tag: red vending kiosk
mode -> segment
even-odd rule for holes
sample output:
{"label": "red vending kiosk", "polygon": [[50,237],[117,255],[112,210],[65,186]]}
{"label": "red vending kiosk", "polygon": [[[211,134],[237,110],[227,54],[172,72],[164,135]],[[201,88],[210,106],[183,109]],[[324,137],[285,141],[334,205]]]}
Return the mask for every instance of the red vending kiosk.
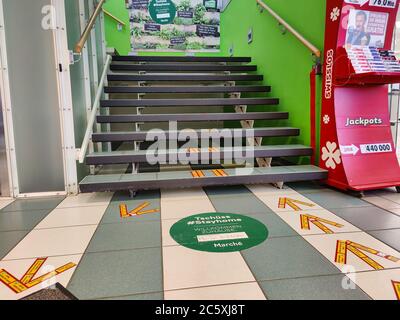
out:
{"label": "red vending kiosk", "polygon": [[395,186],[400,186],[400,168],[391,131],[388,100],[388,83],[400,83],[400,64],[391,50],[393,36],[399,4],[398,0],[327,0],[327,7],[324,66],[323,94],[321,116],[321,149],[320,166],[329,170],[328,184],[340,189],[359,191]]}

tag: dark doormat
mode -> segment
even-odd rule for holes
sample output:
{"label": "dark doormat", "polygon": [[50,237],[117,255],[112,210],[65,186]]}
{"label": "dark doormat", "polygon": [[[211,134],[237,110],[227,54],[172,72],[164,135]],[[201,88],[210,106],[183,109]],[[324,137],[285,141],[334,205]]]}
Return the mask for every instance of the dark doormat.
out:
{"label": "dark doormat", "polygon": [[22,300],[78,300],[76,297],[60,284],[58,282],[57,284],[47,288],[41,290],[21,299]]}

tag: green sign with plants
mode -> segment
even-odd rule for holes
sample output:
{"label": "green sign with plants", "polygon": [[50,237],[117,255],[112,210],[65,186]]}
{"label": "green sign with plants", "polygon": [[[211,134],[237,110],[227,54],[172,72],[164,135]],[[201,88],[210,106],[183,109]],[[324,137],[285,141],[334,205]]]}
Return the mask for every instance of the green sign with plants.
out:
{"label": "green sign with plants", "polygon": [[220,50],[220,13],[218,9],[218,0],[126,0],[128,9],[130,13],[131,41],[131,47],[132,51],[152,51],[167,52],[176,51],[199,52],[215,52]]}

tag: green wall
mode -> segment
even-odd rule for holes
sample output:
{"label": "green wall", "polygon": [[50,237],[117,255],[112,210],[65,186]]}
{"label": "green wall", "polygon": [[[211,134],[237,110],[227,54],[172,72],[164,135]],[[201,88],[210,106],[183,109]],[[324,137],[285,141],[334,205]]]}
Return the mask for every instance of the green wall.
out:
{"label": "green wall", "polygon": [[[255,0],[232,0],[228,7],[221,17],[221,51],[219,55],[229,56],[229,48],[233,45],[235,56],[251,56],[254,64],[258,65],[258,73],[263,74],[265,78],[264,83],[272,86],[271,96],[280,98],[280,107],[249,108],[249,111],[256,110],[280,110],[289,111],[290,117],[289,121],[269,122],[257,122],[256,126],[267,126],[272,125],[293,126],[301,129],[301,137],[267,139],[265,143],[291,143],[310,144],[310,84],[309,76],[313,63],[312,54],[290,33],[283,34],[276,20],[266,12],[261,13]],[[307,0],[303,1],[293,0],[265,0],[265,2],[307,39],[322,51],[324,40],[325,10],[326,0]],[[106,17],[108,46],[115,46],[122,55],[129,52],[129,27],[121,33],[116,32],[116,25]],[[108,0],[106,8],[120,18],[125,17],[128,21],[128,15],[124,6],[124,0]],[[317,80],[317,109],[319,118],[321,88],[321,76]],[[247,33],[250,28],[253,28],[253,40],[252,44],[247,44]],[[309,159],[301,159],[300,162],[307,162]]]}

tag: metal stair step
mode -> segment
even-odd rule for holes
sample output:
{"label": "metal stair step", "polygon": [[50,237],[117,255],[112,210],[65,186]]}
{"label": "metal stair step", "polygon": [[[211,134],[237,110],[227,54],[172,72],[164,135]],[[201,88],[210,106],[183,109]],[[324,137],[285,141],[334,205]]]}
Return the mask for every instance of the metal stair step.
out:
{"label": "metal stair step", "polygon": [[[182,156],[186,158],[190,156],[190,162],[195,162],[217,159],[221,159],[222,160],[228,157],[232,160],[240,160],[247,159],[250,154],[254,158],[284,157],[301,156],[311,156],[313,152],[312,148],[301,145],[277,145],[273,146],[240,147],[214,148],[197,148],[173,150],[157,150],[157,155],[165,158],[168,163],[170,159],[181,159],[178,157]],[[142,150],[136,151],[132,150],[132,151],[99,152],[90,154],[86,158],[86,165],[98,165],[131,163],[148,162],[148,150]]]}
{"label": "metal stair step", "polygon": [[[222,129],[226,132],[228,130],[232,130],[232,136],[245,138],[254,135],[254,137],[270,137],[293,136],[298,136],[300,133],[300,129],[287,127],[269,127],[265,128],[243,129]],[[156,130],[151,130],[152,134],[150,135],[148,131],[132,132],[110,132],[94,133],[92,136],[92,142],[110,142],[133,141],[154,141],[154,139],[150,140],[150,136],[154,136],[157,132]],[[161,140],[176,140],[179,135],[184,133],[184,129],[179,131],[159,131],[160,134],[158,138]],[[200,139],[202,131],[200,129],[187,131],[188,134],[195,132]],[[222,132],[219,129],[218,132]]]}
{"label": "metal stair step", "polygon": [[142,75],[120,74],[108,74],[108,81],[140,81],[144,82],[149,81],[263,81],[263,75],[248,75],[234,74],[230,75],[216,74],[167,74],[148,74]]}
{"label": "metal stair step", "polygon": [[248,105],[275,105],[279,104],[279,99],[273,98],[245,98],[241,99],[221,98],[206,98],[204,99],[144,99],[140,100],[136,99],[116,99],[102,100],[100,104],[102,108],[103,107],[157,107],[172,106],[176,107],[183,106],[181,107],[190,106],[225,106]]}
{"label": "metal stair step", "polygon": [[189,71],[196,72],[194,71],[203,72],[218,72],[222,71],[235,72],[250,72],[257,71],[257,66],[251,65],[223,65],[201,64],[184,65],[180,64],[164,64],[166,65],[156,64],[112,64],[109,69],[113,71],[117,71],[156,72],[185,72]]}
{"label": "metal stair step", "polygon": [[181,188],[230,185],[271,183],[282,182],[290,182],[327,179],[327,171],[314,166],[281,166],[283,167],[259,168],[254,168],[251,172],[249,168],[239,169],[223,169],[223,171],[205,170],[200,172],[182,171],[151,173],[128,174],[106,175],[98,175],[88,176],[80,182],[80,186],[81,192],[99,192],[108,191],[131,190],[135,191],[144,190],[170,189],[178,186]]}
{"label": "metal stair step", "polygon": [[213,86],[209,86],[143,86],[139,87],[117,86],[109,86],[105,87],[105,93],[167,93],[231,93],[242,92],[240,93],[251,92],[270,92],[272,87],[268,86]]}
{"label": "metal stair step", "polygon": [[289,118],[289,112],[252,112],[250,113],[196,113],[174,114],[150,114],[136,115],[132,114],[112,115],[101,115],[97,116],[97,123],[125,123],[148,122],[157,122],[180,121],[185,122],[208,121],[231,121],[254,120],[280,120]]}
{"label": "metal stair step", "polygon": [[247,63],[251,62],[251,57],[189,57],[175,56],[177,57],[169,56],[121,56],[115,55],[112,57],[114,61],[140,62],[208,62],[212,62],[243,63]]}

